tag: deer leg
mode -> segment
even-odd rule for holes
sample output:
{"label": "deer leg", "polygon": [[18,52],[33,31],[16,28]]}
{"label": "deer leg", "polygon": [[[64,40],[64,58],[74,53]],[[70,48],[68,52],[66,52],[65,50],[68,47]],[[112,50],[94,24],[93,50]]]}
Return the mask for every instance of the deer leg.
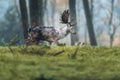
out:
{"label": "deer leg", "polygon": [[52,42],[54,42],[58,45],[60,45],[59,41],[58,43],[58,38],[52,36],[48,34],[45,35],[49,38],[50,41],[49,42],[51,46]]}
{"label": "deer leg", "polygon": [[51,43],[53,42],[49,41],[50,46],[53,44]]}
{"label": "deer leg", "polygon": [[59,44],[59,43],[57,39],[52,37],[50,39],[51,44],[53,42],[55,42],[58,46]]}
{"label": "deer leg", "polygon": [[54,38],[54,42],[58,45],[60,45],[60,43],[59,43],[57,38]]}
{"label": "deer leg", "polygon": [[59,39],[54,38],[50,38],[50,39],[52,42],[50,43],[54,42],[59,46],[65,46],[67,44],[63,43],[65,44],[60,44],[58,40]]}

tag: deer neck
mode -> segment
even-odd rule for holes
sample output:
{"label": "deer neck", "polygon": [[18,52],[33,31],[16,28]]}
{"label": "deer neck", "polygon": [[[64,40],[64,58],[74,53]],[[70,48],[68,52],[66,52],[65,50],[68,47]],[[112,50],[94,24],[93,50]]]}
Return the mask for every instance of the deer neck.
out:
{"label": "deer neck", "polygon": [[68,35],[68,31],[67,27],[63,27],[65,28],[59,29],[58,33],[59,31],[59,36],[58,34],[59,39],[61,39],[67,36]]}

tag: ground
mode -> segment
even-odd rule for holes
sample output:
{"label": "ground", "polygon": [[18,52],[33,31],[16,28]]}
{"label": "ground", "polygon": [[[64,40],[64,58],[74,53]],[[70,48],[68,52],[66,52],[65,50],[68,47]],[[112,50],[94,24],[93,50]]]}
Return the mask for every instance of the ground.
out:
{"label": "ground", "polygon": [[[52,46],[54,47],[42,46],[31,46],[26,48],[25,46],[14,46],[12,47],[0,47],[0,80],[120,80],[120,47],[111,47],[113,48],[105,47],[99,47],[83,46],[81,47],[71,46],[72,47],[68,46],[64,47],[65,46],[60,47]],[[76,54],[75,53],[77,47],[78,49],[78,50]],[[59,55],[54,55],[57,54]]]}

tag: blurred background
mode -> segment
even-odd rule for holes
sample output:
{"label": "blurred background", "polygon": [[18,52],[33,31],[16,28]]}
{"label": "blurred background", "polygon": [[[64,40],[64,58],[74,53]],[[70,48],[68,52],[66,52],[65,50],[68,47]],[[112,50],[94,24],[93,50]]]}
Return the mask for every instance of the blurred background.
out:
{"label": "blurred background", "polygon": [[65,38],[59,41],[65,43],[68,45],[73,45],[77,43],[78,42],[83,42],[86,44],[90,45],[107,46],[119,46],[120,44],[120,8],[119,3],[120,5],[120,0],[0,0],[0,45],[1,45],[4,43],[9,43],[11,39],[12,39],[16,36],[18,36],[16,43],[16,45],[19,45],[23,44],[25,38],[27,38],[27,31],[34,23],[35,22],[37,24],[47,26],[51,26],[61,28],[65,26],[64,24],[60,23],[60,16],[62,12],[66,9],[69,9],[70,11],[70,18],[73,23],[77,23],[76,24],[74,27],[74,28],[77,32],[78,33],[74,36],[75,35],[69,35]]}

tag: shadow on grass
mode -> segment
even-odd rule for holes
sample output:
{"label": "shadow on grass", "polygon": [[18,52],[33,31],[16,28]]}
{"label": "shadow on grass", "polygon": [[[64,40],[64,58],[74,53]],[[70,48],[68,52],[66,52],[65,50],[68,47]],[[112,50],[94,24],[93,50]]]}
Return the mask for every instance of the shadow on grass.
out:
{"label": "shadow on grass", "polygon": [[47,78],[42,74],[41,73],[40,77],[34,78],[30,80],[55,80],[55,78],[53,77]]}

